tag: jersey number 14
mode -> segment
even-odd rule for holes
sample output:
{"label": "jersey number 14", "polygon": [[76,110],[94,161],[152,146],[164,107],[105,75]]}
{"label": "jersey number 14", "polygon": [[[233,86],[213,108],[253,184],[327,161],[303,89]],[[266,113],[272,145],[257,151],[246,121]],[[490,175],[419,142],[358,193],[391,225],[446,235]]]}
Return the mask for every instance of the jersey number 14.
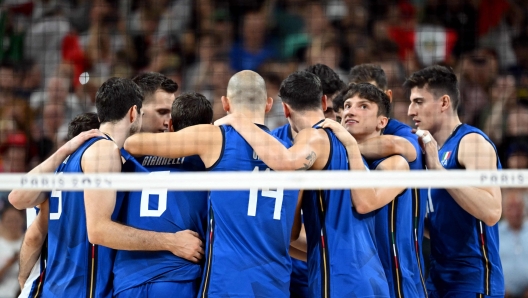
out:
{"label": "jersey number 14", "polygon": [[[280,220],[283,200],[283,196],[284,192],[282,188],[275,190],[269,190],[269,188],[262,189],[260,190],[256,188],[251,188],[250,190],[247,216],[256,216],[257,205],[258,195],[260,191],[262,197],[275,198],[275,202],[273,219]],[[258,172],[259,168],[256,166],[252,172]],[[269,167],[264,171],[270,172]]]}

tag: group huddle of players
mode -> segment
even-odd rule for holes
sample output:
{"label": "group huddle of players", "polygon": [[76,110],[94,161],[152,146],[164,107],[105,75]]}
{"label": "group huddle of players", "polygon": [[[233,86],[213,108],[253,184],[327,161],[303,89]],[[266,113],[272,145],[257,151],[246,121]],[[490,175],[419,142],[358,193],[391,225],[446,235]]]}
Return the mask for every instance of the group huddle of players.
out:
{"label": "group huddle of players", "polygon": [[[329,190],[252,189],[245,191],[170,191],[158,188],[127,192],[107,190],[66,191],[56,190],[49,193],[20,189],[11,191],[9,200],[17,208],[39,207],[39,214],[27,231],[20,257],[21,297],[503,297],[504,283],[498,251],[497,223],[501,210],[500,189],[468,187],[461,189],[374,188]],[[379,66],[367,64],[352,67],[349,85],[342,82],[334,71],[324,65],[318,64],[288,76],[280,85],[280,96],[288,124],[272,131],[262,124],[274,101],[267,94],[264,79],[253,71],[241,71],[231,77],[222,104],[228,115],[212,124],[213,112],[210,102],[199,93],[186,93],[174,98],[179,85],[159,73],[144,73],[133,79],[112,78],[101,85],[96,96],[97,114],[80,115],[70,123],[70,140],[30,173],[80,173],[145,172],[151,175],[196,171],[371,170],[398,170],[501,169],[495,147],[482,131],[460,122],[456,111],[459,103],[458,81],[453,71],[441,66],[428,67],[412,74],[404,83],[409,95],[409,115],[421,131],[418,137],[408,125],[390,118],[392,94],[383,71]],[[421,247],[423,235],[431,238],[430,275],[425,279]]]}

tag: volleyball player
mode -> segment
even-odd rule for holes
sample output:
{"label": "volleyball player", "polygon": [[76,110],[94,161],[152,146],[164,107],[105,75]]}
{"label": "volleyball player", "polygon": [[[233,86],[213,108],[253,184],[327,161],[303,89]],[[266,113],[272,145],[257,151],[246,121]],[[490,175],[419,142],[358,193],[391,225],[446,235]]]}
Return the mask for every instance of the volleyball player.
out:
{"label": "volleyball player", "polygon": [[[330,102],[336,94],[338,94],[341,89],[345,87],[345,84],[333,70],[324,64],[316,64],[307,68],[306,71],[315,74],[320,79],[324,96],[325,94]],[[308,270],[306,262],[293,258],[292,261],[292,273],[290,285],[290,297],[306,297],[309,295],[308,288]],[[291,127],[290,123],[287,124],[272,131],[273,135],[280,139],[290,148],[293,144],[293,137],[297,134]],[[325,112],[325,118],[330,118],[335,120],[336,116],[335,112],[332,106],[327,105],[327,108]]]}
{"label": "volleyball player", "polygon": [[[295,211],[298,201],[297,192],[278,189],[252,190],[246,191],[211,191],[209,198],[209,221],[206,246],[205,267],[199,297],[225,297],[229,296],[246,297],[287,297],[289,293],[289,284],[291,269],[291,260],[288,252]],[[128,138],[125,145],[126,150],[135,155],[151,155],[171,158],[198,155],[209,171],[269,171],[268,167],[254,152],[236,131],[230,126],[196,125],[173,133],[157,134],[141,133]],[[257,122],[258,128],[270,137],[270,131],[263,125],[265,113],[271,109],[272,99],[267,97],[264,80],[257,73],[250,71],[240,71],[229,80],[226,96],[222,97],[223,108],[226,112],[247,117],[252,124]]]}
{"label": "volleyball player", "polygon": [[[372,189],[356,189],[352,190],[331,190],[303,191],[302,208],[307,241],[307,253],[309,276],[309,297],[364,297],[368,296],[389,297],[388,286],[372,235],[373,217],[369,215],[363,215],[388,203],[380,200],[388,196],[379,195]],[[281,83],[280,92],[286,117],[288,117],[292,127],[297,133],[291,148],[287,149],[280,143],[244,119],[233,114],[225,117],[223,121],[232,125],[253,148],[259,157],[275,170],[349,170],[349,163],[352,169],[365,171],[365,165],[357,146],[345,147],[330,130],[316,128],[323,121],[327,98],[323,95],[320,79],[312,73],[301,71],[290,75]],[[347,158],[347,150],[353,150],[352,158]]]}
{"label": "volleyball player", "polygon": [[[47,200],[36,207],[37,213],[35,218],[26,231],[20,251],[19,270],[18,278],[21,289],[20,297],[37,297],[42,290],[42,286],[46,264],[47,247],[45,246],[47,237],[48,229],[49,205]],[[49,172],[53,172],[68,155],[73,152],[83,143],[88,139],[102,134],[94,129],[99,129],[99,121],[95,113],[85,113],[77,116],[69,123],[67,137],[68,143],[62,146],[53,157],[44,162],[42,166],[35,168],[31,173],[38,169],[45,170],[46,166],[46,162],[54,164],[48,166]],[[46,195],[42,191],[33,192],[33,196]],[[22,192],[14,190],[10,197],[13,198]],[[61,152],[64,152],[63,157],[59,156]]]}
{"label": "volleyball player", "polygon": [[[408,188],[399,187],[387,189],[391,192],[386,192],[387,198],[391,200],[388,204],[379,209],[375,213],[375,238],[379,256],[384,268],[389,286],[391,297],[426,297],[421,283],[415,284],[414,274],[421,274],[414,251],[414,241],[412,231],[413,222],[412,209],[412,191]],[[391,106],[389,97],[375,86],[369,83],[352,84],[347,87],[344,97],[345,99],[342,120],[343,125],[326,120],[322,127],[328,127],[334,130],[347,130],[360,144],[370,139],[379,137],[387,124]],[[382,158],[367,160],[370,170],[389,170],[408,171],[410,166],[404,157],[396,154]],[[340,137],[344,134],[336,134]]]}
{"label": "volleyball player", "polygon": [[[389,118],[387,123],[380,136],[375,137],[364,140],[359,144],[361,152],[366,159],[374,160],[389,157],[395,154],[399,154],[406,158],[409,164],[410,170],[423,170],[423,164],[422,153],[419,145],[417,136],[412,133],[411,127],[393,118]],[[421,289],[420,296],[425,296],[426,292],[424,275],[422,246],[424,231],[424,221],[426,210],[427,195],[425,190],[416,189],[412,189],[412,213],[410,217],[402,220],[409,221],[413,223],[408,233],[412,234],[414,245],[412,245],[412,251],[416,260],[417,267],[412,267],[408,268],[413,274],[416,289]],[[388,88],[387,79],[384,71],[380,66],[372,64],[361,64],[353,67],[350,71],[350,79],[352,83],[369,83],[375,86],[385,93],[392,103],[392,91]],[[402,253],[401,257],[407,256]],[[403,216],[400,212],[399,217]],[[394,279],[393,284],[397,283]]]}
{"label": "volleyball player", "polygon": [[[497,223],[501,215],[501,193],[499,187],[467,187],[463,188],[430,189],[427,218],[431,243],[431,265],[427,285],[429,297],[504,297],[504,282],[499,252],[499,239]],[[493,170],[500,169],[501,165],[494,145],[482,131],[460,122],[457,112],[459,101],[459,93],[457,77],[450,69],[442,66],[431,66],[413,73],[406,81],[404,85],[410,93],[410,103],[408,114],[412,116],[420,135],[420,141],[425,152],[425,163],[428,170],[444,171],[454,169],[482,170],[486,169]]]}
{"label": "volleyball player", "polygon": [[[124,195],[111,190],[85,190],[84,192],[64,191],[52,191],[49,201],[50,215],[48,229],[48,259],[43,294],[49,297],[79,296],[84,297],[110,297],[112,293],[112,281],[111,274],[115,252],[109,248],[133,250],[169,250],[175,254],[180,248],[174,233],[159,233],[135,229],[115,222]],[[96,107],[101,124],[100,129],[106,136],[88,139],[59,166],[56,173],[69,172],[97,173],[120,172],[122,167],[122,158],[126,161],[132,157],[120,149],[126,137],[138,131],[141,126],[141,117],[140,110],[143,96],[138,86],[129,79],[111,78],[100,86],[96,96]],[[18,202],[21,209],[42,203],[42,199]]]}
{"label": "volleyball player", "polygon": [[[121,250],[117,252],[114,268],[114,297],[159,297],[176,293],[183,297],[195,297],[202,272],[200,262],[204,252],[201,238],[205,240],[205,231],[207,223],[207,205],[208,191],[169,191],[165,189],[145,189],[139,192],[130,192],[124,206],[123,218],[124,224],[140,229],[161,232],[175,232],[178,237],[178,245],[184,247],[188,246],[197,249],[191,254],[174,255],[167,251],[151,252]],[[178,87],[176,83],[159,73],[144,73],[133,79],[143,91],[143,123],[141,131],[154,133],[161,132],[168,127],[172,131],[177,131],[188,126],[212,123],[213,112],[211,104],[203,95],[195,93],[184,93],[175,99],[174,94]],[[171,159],[154,156],[137,157],[136,171],[151,172],[152,175],[161,175],[173,172],[204,171],[205,167],[199,157],[195,156]],[[170,114],[166,115],[168,109]]]}

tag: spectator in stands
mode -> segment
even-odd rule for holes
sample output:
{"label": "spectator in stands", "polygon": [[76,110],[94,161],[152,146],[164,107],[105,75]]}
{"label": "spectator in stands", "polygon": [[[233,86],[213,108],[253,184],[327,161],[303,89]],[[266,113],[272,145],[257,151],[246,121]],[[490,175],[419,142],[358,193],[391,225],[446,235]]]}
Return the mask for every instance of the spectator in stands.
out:
{"label": "spectator in stands", "polygon": [[251,70],[256,71],[266,61],[273,58],[277,55],[274,47],[271,41],[267,40],[268,24],[267,15],[261,11],[247,12],[243,19],[243,25],[241,29],[241,39],[232,46],[230,53],[230,67],[236,72],[243,70]]}
{"label": "spectator in stands", "polygon": [[25,134],[18,132],[8,135],[4,143],[0,145],[0,154],[2,155],[0,168],[0,172],[9,173],[22,173],[27,171],[27,153],[26,149],[28,144],[27,138]]}
{"label": "spectator in stands", "polygon": [[25,221],[24,211],[17,210],[7,202],[0,211],[0,297],[15,297],[19,290],[18,279],[18,255],[23,238],[24,233]]}
{"label": "spectator in stands", "polygon": [[528,169],[528,144],[524,141],[521,140],[510,144],[506,157],[507,158],[506,162],[507,168],[512,169]]}
{"label": "spectator in stands", "polygon": [[512,298],[519,298],[528,296],[528,266],[525,265],[528,258],[528,225],[526,222],[525,198],[526,190],[512,189],[503,189],[503,212],[504,220],[499,223],[500,249],[500,255],[504,274],[506,293],[505,297]]}
{"label": "spectator in stands", "polygon": [[13,100],[14,96],[14,89],[16,84],[15,73],[14,65],[8,62],[4,62],[0,64],[0,106],[1,106]]}
{"label": "spectator in stands", "polygon": [[460,69],[462,78],[460,80],[460,95],[461,99],[460,110],[460,114],[464,123],[478,127],[482,119],[478,119],[481,113],[486,106],[490,104],[490,100],[488,94],[489,89],[497,77],[499,68],[496,54],[493,50],[487,49],[478,49],[473,52],[463,57],[460,63]]}
{"label": "spectator in stands", "polygon": [[515,78],[511,75],[500,75],[495,80],[495,81],[491,87],[490,98],[490,102],[482,111],[480,126],[483,130],[497,146],[501,145],[505,135],[507,114],[511,109],[515,109],[517,101],[517,94]]}
{"label": "spectator in stands", "polygon": [[516,58],[516,64],[510,66],[509,70],[516,78],[517,82],[521,82],[523,77],[528,80],[528,35],[525,34],[517,37],[513,40],[512,44],[513,48]]}
{"label": "spectator in stands", "polygon": [[45,92],[39,91],[32,93],[30,100],[30,105],[33,110],[42,110],[45,105],[52,104],[61,105],[64,109],[64,114],[67,123],[77,115],[83,112],[80,102],[76,95],[69,92],[70,85],[69,80],[63,77],[52,77],[47,80],[46,90]]}
{"label": "spectator in stands", "polygon": [[[341,60],[341,49],[339,44],[334,36],[329,34],[322,37],[313,39],[311,44],[306,53],[306,59],[307,65],[312,65],[320,63],[326,65],[336,72],[339,77],[342,81],[347,82],[348,80],[348,73],[340,68],[339,64]],[[303,65],[301,65],[302,69],[307,68]]]}
{"label": "spectator in stands", "polygon": [[266,84],[267,96],[273,98],[273,104],[271,110],[266,114],[265,119],[265,125],[271,130],[273,130],[288,123],[283,110],[281,97],[280,99],[279,94],[279,89],[282,81],[279,75],[271,72],[262,74]]}
{"label": "spectator in stands", "polygon": [[201,34],[198,41],[196,52],[196,62],[187,67],[184,77],[183,88],[186,91],[201,90],[207,83],[208,76],[212,66],[213,59],[218,52],[216,48],[220,40],[220,39],[217,35],[210,31]]}
{"label": "spectator in stands", "polygon": [[68,20],[65,16],[65,7],[57,1],[34,1],[36,6],[33,12],[34,17],[32,25],[26,33],[24,42],[25,46],[24,53],[26,58],[35,60],[42,70],[42,75],[54,74],[61,60],[61,47],[63,39],[70,30],[71,26]]}

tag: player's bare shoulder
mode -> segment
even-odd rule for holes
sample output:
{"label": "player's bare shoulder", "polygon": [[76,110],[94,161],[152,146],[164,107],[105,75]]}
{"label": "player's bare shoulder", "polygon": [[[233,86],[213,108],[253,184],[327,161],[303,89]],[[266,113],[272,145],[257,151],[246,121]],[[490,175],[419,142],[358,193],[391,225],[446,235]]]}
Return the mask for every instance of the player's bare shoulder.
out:
{"label": "player's bare shoulder", "polygon": [[476,133],[471,133],[464,136],[460,141],[457,158],[460,165],[467,169],[497,169],[497,157],[495,149],[491,143],[480,134]]}
{"label": "player's bare shoulder", "polygon": [[111,140],[107,139],[102,139],[97,141],[85,150],[82,157],[81,164],[84,173],[91,172],[120,172],[122,163],[121,157],[120,150],[116,143]]}

